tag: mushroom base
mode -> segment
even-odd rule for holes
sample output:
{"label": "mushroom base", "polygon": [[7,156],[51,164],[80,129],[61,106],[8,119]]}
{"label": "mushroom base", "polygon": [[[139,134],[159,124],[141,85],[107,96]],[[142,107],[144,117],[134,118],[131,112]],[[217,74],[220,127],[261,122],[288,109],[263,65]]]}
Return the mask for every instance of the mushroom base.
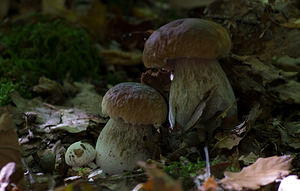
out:
{"label": "mushroom base", "polygon": [[125,123],[111,118],[101,132],[98,138],[96,145],[96,161],[97,165],[101,167],[104,172],[110,174],[119,174],[125,171],[130,171],[134,169],[138,160],[145,161],[151,156],[146,147],[147,141],[151,140],[153,135],[151,126],[125,124]]}
{"label": "mushroom base", "polygon": [[[182,58],[171,61],[175,63],[174,73],[174,77],[170,87],[169,104],[170,109],[169,114],[169,118],[171,124],[175,122],[184,128],[190,120],[200,102],[204,100],[210,90],[217,86],[210,100],[207,102],[201,117],[201,121],[208,121],[214,117],[218,112],[222,112],[231,107],[227,114],[226,118],[229,118],[235,121],[237,117],[237,108],[235,103],[235,97],[232,88],[226,75],[217,60],[209,60],[194,58]],[[213,128],[211,127],[203,127],[206,128]]]}

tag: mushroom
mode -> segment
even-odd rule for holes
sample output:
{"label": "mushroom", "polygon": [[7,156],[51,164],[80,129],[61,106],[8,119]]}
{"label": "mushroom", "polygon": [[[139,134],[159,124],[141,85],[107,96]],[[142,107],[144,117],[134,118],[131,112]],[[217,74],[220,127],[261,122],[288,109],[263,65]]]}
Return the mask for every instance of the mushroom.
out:
{"label": "mushroom", "polygon": [[84,142],[79,141],[70,145],[67,150],[65,154],[65,161],[67,165],[74,167],[88,166],[94,160],[96,156],[96,152],[93,146],[88,143],[84,143]]}
{"label": "mushroom", "polygon": [[235,97],[232,88],[226,75],[216,59],[226,54],[230,51],[231,45],[231,40],[226,30],[218,24],[210,21],[194,18],[187,18],[173,21],[167,24],[154,31],[146,42],[144,48],[143,57],[144,65],[148,68],[164,68],[172,71],[171,78],[173,78],[171,84],[169,98],[169,121],[173,129],[176,120],[176,127],[185,127],[189,122],[196,111],[198,106],[206,99],[207,95],[211,92],[212,96],[208,99],[201,117],[201,121],[208,121],[221,112],[227,111],[227,119],[235,122],[237,115],[237,108],[235,104]]}
{"label": "mushroom", "polygon": [[137,160],[147,160],[151,155],[147,145],[152,139],[154,135],[152,129],[153,126],[158,127],[166,120],[167,114],[167,106],[162,96],[154,89],[146,85],[130,82],[125,82],[117,85],[108,90],[102,100],[102,112],[110,116],[109,120],[99,135],[96,145],[96,153],[97,151],[96,161],[97,165],[101,167],[103,171],[109,174],[119,174],[126,170],[129,171],[135,169]]}

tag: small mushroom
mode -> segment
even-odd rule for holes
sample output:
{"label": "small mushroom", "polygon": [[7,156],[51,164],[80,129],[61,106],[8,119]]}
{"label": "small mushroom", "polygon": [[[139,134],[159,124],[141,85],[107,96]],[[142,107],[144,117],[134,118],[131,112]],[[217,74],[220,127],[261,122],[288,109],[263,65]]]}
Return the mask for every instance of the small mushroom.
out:
{"label": "small mushroom", "polygon": [[86,166],[90,164],[95,158],[96,154],[96,152],[93,146],[87,143],[84,143],[80,141],[79,141],[70,145],[67,150],[65,154],[65,158],[66,164],[73,167],[77,167]]}
{"label": "small mushroom", "polygon": [[158,127],[166,120],[167,112],[167,106],[163,97],[154,89],[148,86],[142,84],[130,82],[121,83],[111,88],[104,96],[102,102],[102,112],[109,115],[110,119],[99,135],[96,145],[96,149],[97,153],[96,160],[97,165],[101,167],[103,171],[109,174],[119,174],[126,170],[129,171],[135,169],[137,160],[147,160],[151,156],[147,146],[147,141],[151,141],[153,134],[153,126]]}
{"label": "small mushroom", "polygon": [[231,40],[226,30],[218,24],[210,21],[194,18],[188,18],[173,21],[165,25],[154,31],[145,44],[144,48],[143,57],[144,65],[148,68],[164,68],[172,71],[172,78],[169,97],[169,120],[172,128],[175,126],[175,120],[179,127],[185,127],[191,119],[196,110],[197,106],[203,101],[210,91],[214,90],[212,95],[206,104],[205,111],[202,113],[201,120],[208,121],[214,117],[218,113],[227,111],[227,118],[235,122],[237,115],[237,108],[235,104],[235,97],[232,88],[226,75],[216,59],[226,54],[230,51],[231,45]]}

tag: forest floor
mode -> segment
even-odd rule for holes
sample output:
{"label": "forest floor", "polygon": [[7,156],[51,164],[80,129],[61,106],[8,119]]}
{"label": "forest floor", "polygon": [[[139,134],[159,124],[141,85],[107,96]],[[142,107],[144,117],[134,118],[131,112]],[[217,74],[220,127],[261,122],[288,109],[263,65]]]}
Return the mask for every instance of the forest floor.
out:
{"label": "forest floor", "polygon": [[[290,175],[300,176],[300,8],[300,2],[279,0],[269,1],[217,0],[213,1],[187,1],[184,6],[178,6],[178,1],[148,1],[140,2],[133,0],[128,2],[91,0],[84,3],[74,0],[33,0],[29,1],[5,0],[0,3],[0,94],[0,164],[4,166],[1,156],[12,155],[18,158],[20,153],[13,154],[15,150],[1,149],[8,144],[15,144],[10,140],[18,139],[22,160],[16,159],[17,166],[21,164],[25,173],[25,186],[21,184],[14,190],[53,190],[57,191],[78,190],[92,190],[123,191],[137,189],[158,191],[205,190],[277,190],[281,180],[287,185],[300,185],[300,180],[289,176],[290,183],[283,178]],[[122,82],[140,82],[156,89],[168,100],[170,84],[170,74],[161,70],[145,68],[143,64],[143,53],[144,43],[153,32],[161,26],[179,18],[199,18],[213,21],[223,26],[229,32],[232,42],[231,52],[219,61],[229,80],[235,94],[239,122],[233,125],[229,134],[223,135],[217,128],[207,144],[210,159],[211,177],[207,178],[204,145],[198,141],[199,136],[192,131],[175,140],[167,120],[161,127],[159,138],[149,145],[159,153],[145,163],[140,162],[138,167],[132,172],[126,172],[120,175],[107,175],[99,168],[88,167],[72,168],[65,163],[65,152],[72,143],[79,141],[85,141],[95,146],[98,137],[109,118],[102,113],[101,104],[103,96],[113,86]],[[13,167],[2,168],[0,175],[0,186],[11,182],[2,176],[13,172]],[[2,132],[9,126],[13,126],[17,133],[8,136]],[[5,112],[12,114],[13,124],[9,120]],[[13,190],[11,186],[3,189]]]}

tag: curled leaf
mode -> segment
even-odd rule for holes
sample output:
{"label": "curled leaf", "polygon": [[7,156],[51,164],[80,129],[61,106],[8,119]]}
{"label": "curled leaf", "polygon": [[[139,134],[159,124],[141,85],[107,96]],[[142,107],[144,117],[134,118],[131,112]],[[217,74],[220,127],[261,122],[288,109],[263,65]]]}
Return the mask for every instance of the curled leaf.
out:
{"label": "curled leaf", "polygon": [[260,158],[253,164],[247,167],[244,167],[241,172],[236,173],[234,172],[225,172],[225,177],[220,182],[225,189],[236,190],[250,189],[254,190],[258,189],[262,186],[269,184],[273,182],[278,178],[288,175],[291,164],[293,158],[289,155],[282,156],[276,156],[265,158]]}

